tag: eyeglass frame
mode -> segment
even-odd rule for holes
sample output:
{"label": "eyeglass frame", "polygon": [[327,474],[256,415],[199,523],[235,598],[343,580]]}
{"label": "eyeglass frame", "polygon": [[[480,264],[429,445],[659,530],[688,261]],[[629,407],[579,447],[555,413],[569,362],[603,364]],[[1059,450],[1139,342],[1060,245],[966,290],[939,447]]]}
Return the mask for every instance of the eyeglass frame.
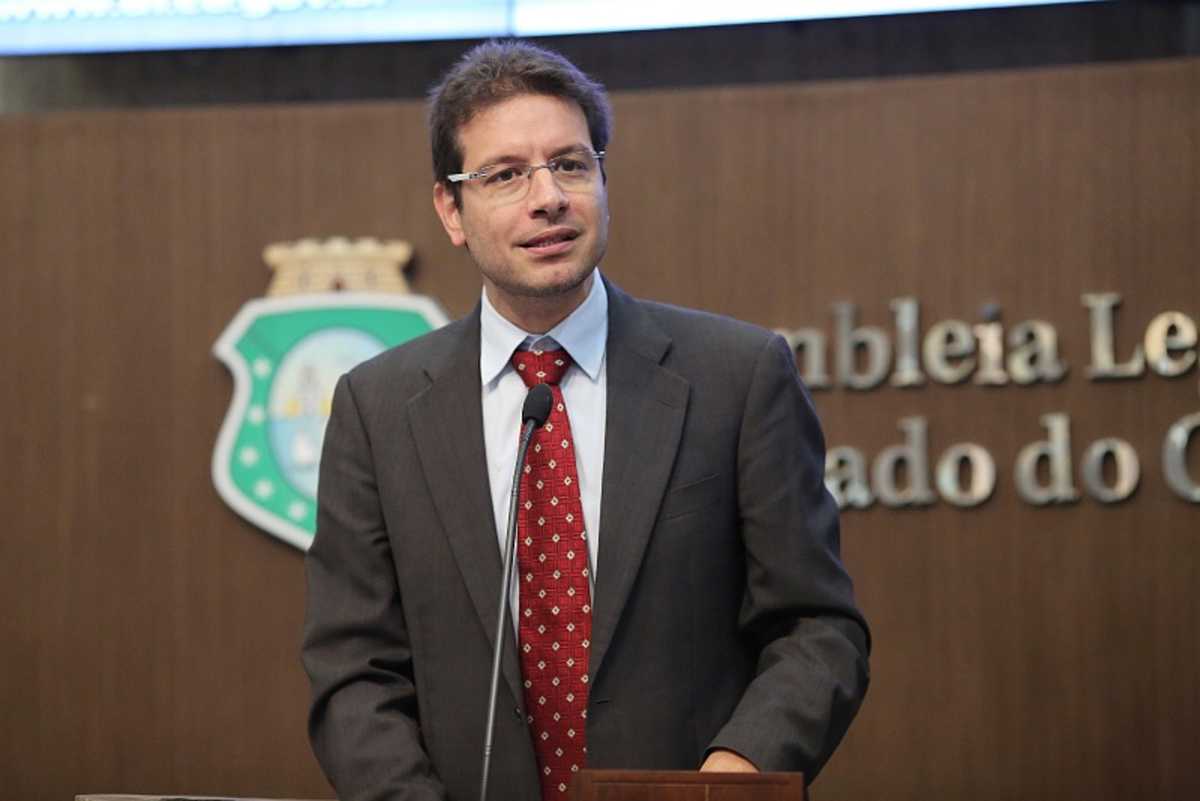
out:
{"label": "eyeglass frame", "polygon": [[[541,164],[527,164],[522,176],[527,180],[526,193],[532,184],[533,175],[536,170],[546,168],[557,182],[556,174],[551,165],[555,162],[575,154],[585,153],[591,155],[596,160],[598,168],[602,171],[606,150],[597,151],[586,149],[572,150],[554,157]],[[450,174],[446,175],[446,180],[454,184],[465,184],[491,175],[490,170],[502,165],[485,165],[476,171]],[[513,169],[512,165],[507,165],[504,169]]]}

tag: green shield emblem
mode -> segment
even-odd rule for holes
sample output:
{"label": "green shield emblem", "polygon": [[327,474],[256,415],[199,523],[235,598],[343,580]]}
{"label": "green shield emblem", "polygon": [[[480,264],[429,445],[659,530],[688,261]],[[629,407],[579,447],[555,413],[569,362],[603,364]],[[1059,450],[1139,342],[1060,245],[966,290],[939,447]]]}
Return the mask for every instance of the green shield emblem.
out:
{"label": "green shield emblem", "polygon": [[218,436],[212,463],[213,482],[222,499],[249,521],[295,547],[307,550],[315,531],[318,469],[322,443],[335,384],[341,375],[359,363],[391,347],[431,331],[448,321],[441,309],[430,298],[387,292],[333,292],[264,298],[247,302],[215,343],[213,353],[234,375],[234,397]]}

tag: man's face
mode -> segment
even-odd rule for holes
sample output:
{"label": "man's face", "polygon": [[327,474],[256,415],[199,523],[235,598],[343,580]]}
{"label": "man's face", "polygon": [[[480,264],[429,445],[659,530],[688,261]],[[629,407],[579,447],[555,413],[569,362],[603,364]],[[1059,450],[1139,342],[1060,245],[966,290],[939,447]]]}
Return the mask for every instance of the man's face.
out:
{"label": "man's face", "polygon": [[[467,247],[479,268],[490,299],[500,310],[516,308],[534,298],[550,299],[561,297],[568,312],[587,294],[584,283],[606,250],[609,214],[605,186],[599,175],[589,188],[565,192],[548,169],[540,169],[520,181],[529,183],[528,192],[502,202],[491,200],[471,181],[463,185],[461,203],[456,205],[450,191],[440,181],[434,188],[435,207],[453,244]],[[471,172],[503,161],[540,165],[570,150],[591,149],[592,145],[585,116],[576,102],[543,95],[520,95],[501,102],[477,114],[458,130],[458,138],[463,157],[463,172]]]}

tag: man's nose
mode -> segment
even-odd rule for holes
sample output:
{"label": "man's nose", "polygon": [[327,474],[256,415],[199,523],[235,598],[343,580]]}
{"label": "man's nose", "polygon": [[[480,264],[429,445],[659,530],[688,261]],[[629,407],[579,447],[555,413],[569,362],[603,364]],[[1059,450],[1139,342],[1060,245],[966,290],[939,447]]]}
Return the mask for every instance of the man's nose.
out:
{"label": "man's nose", "polygon": [[569,206],[569,198],[558,183],[552,171],[548,165],[540,165],[534,168],[528,178],[530,183],[528,200],[531,212],[536,215],[543,214],[553,218],[563,213]]}

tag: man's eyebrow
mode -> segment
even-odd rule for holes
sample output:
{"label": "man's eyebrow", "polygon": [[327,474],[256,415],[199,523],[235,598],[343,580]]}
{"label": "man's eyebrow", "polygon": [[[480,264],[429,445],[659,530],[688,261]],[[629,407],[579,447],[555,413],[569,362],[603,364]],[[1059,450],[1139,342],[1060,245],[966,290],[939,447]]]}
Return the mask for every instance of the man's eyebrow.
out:
{"label": "man's eyebrow", "polygon": [[[509,163],[517,163],[524,164],[528,162],[527,158],[515,155],[501,154],[484,160],[474,171],[480,170],[500,164]],[[549,158],[556,158],[568,153],[584,151],[591,151],[590,147],[581,143],[574,143],[557,148],[549,152]]]}
{"label": "man's eyebrow", "polygon": [[485,160],[477,167],[473,169],[480,170],[503,163],[524,163],[526,159],[513,155],[499,155]]}
{"label": "man's eyebrow", "polygon": [[574,152],[591,152],[591,147],[585,145],[581,143],[577,143],[575,144],[567,145],[550,152],[550,158],[555,158],[559,156]]}

